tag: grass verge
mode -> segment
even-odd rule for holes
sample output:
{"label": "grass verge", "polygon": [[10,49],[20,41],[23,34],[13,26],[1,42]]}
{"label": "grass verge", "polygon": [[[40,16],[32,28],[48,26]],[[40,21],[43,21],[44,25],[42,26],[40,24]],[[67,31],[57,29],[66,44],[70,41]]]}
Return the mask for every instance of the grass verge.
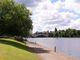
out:
{"label": "grass verge", "polygon": [[0,60],[37,60],[39,59],[35,56],[37,55],[32,54],[31,52],[27,51],[27,49],[24,43],[19,42],[13,39],[4,38],[0,38]]}

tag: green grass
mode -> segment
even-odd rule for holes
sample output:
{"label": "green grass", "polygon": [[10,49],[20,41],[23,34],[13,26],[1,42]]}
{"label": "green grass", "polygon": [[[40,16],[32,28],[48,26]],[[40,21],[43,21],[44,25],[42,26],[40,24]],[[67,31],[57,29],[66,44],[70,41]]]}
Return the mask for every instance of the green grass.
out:
{"label": "green grass", "polygon": [[26,45],[25,47],[24,43],[19,42],[13,39],[1,38],[0,39],[0,60],[38,60],[38,58],[36,57],[37,56],[28,51],[27,50]]}

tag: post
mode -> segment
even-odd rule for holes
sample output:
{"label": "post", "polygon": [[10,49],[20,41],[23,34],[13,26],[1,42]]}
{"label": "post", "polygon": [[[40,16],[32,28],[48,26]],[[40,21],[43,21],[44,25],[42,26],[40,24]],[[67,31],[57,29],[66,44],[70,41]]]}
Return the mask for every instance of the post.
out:
{"label": "post", "polygon": [[54,48],[54,52],[56,52],[56,45]]}

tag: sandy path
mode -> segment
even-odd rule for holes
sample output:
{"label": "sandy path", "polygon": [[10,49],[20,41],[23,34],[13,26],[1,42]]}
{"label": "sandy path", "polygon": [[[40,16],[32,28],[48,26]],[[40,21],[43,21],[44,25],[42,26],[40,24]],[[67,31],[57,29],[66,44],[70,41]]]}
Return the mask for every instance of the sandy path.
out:
{"label": "sandy path", "polygon": [[38,45],[34,43],[27,43],[28,46],[32,48],[30,50],[34,53],[40,57],[40,60],[79,60],[77,59],[72,58],[74,57],[70,57],[60,53],[55,53],[55,52],[48,49],[42,46]]}

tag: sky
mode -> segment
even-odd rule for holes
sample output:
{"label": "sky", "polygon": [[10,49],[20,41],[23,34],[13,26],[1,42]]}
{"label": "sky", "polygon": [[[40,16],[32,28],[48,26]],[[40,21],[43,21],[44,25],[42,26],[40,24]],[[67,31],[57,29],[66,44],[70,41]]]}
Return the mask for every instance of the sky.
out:
{"label": "sky", "polygon": [[62,30],[65,29],[69,28],[76,29],[80,29],[80,0],[16,0],[16,2],[23,4],[30,10],[32,14],[31,18],[33,22],[33,33],[39,31],[39,32],[46,31],[54,31],[55,27],[58,29]]}

